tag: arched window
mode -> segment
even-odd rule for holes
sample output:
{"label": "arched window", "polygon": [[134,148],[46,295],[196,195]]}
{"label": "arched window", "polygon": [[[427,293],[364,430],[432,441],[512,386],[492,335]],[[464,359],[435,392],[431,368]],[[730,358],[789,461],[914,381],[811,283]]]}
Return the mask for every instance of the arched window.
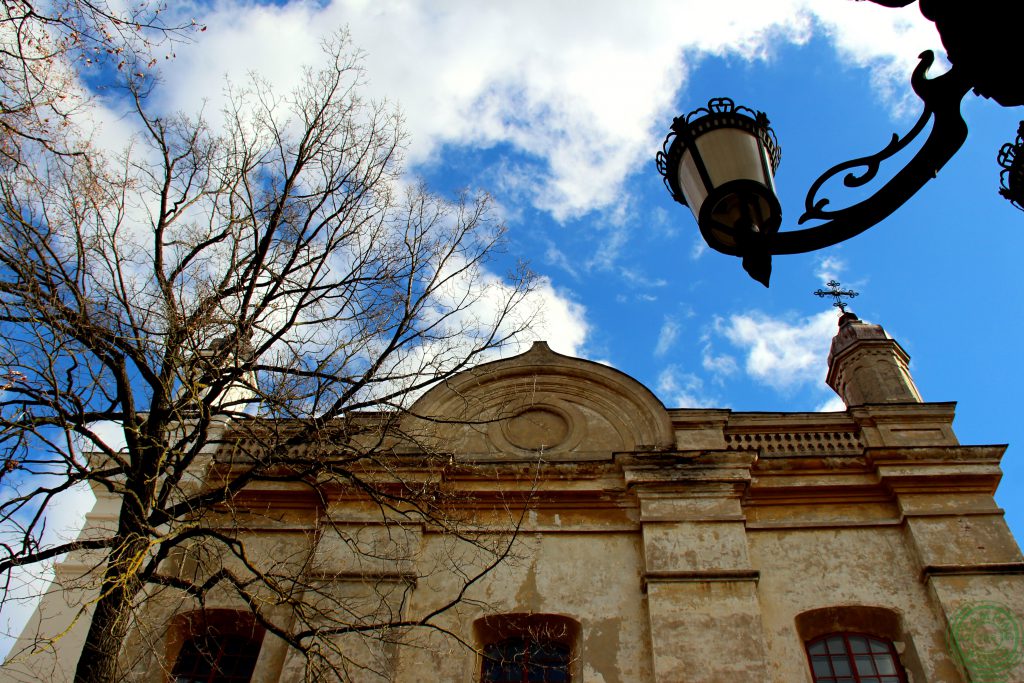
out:
{"label": "arched window", "polygon": [[913,640],[903,627],[901,613],[888,607],[868,605],[839,605],[813,609],[796,615],[795,624],[800,640],[804,643],[814,683],[907,683],[909,671],[916,680],[925,680]]}
{"label": "arched window", "polygon": [[572,679],[573,652],[579,632],[579,622],[560,615],[510,614],[491,616],[478,620],[475,625],[481,656],[480,683],[570,683]]}
{"label": "arched window", "polygon": [[831,633],[806,643],[814,683],[906,683],[906,676],[892,642],[887,639],[857,633]]}
{"label": "arched window", "polygon": [[250,683],[260,651],[264,632],[254,621],[251,614],[229,610],[208,610],[179,615],[172,624],[169,644],[174,663],[171,669],[171,682],[176,683]]}

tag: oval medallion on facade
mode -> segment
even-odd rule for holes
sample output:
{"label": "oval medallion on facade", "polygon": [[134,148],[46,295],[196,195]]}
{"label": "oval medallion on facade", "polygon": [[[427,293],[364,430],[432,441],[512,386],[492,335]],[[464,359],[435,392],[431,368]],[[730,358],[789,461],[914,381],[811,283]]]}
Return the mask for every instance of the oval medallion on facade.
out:
{"label": "oval medallion on facade", "polygon": [[507,441],[517,447],[526,450],[535,451],[552,449],[562,444],[570,434],[570,426],[565,417],[547,408],[531,408],[520,413],[505,423],[502,430]]}

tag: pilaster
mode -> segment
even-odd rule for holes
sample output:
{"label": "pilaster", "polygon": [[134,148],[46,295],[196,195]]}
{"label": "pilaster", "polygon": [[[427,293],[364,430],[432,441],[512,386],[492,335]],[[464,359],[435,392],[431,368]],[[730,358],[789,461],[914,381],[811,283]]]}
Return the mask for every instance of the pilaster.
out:
{"label": "pilaster", "polygon": [[716,683],[769,680],[757,588],[758,572],[752,567],[747,547],[741,498],[750,480],[750,467],[756,457],[753,453],[723,451],[711,453],[691,453],[640,459],[623,465],[627,485],[635,489],[639,503],[643,550],[643,578],[648,597],[655,680]]}

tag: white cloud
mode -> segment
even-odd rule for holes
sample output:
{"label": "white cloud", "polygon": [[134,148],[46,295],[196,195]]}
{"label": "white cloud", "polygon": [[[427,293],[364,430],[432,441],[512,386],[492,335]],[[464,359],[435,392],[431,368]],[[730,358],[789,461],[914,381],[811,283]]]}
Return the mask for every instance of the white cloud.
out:
{"label": "white cloud", "polygon": [[663,356],[669,351],[676,341],[680,329],[677,321],[670,317],[666,317],[664,321],[658,336],[656,347],[654,352],[656,356]]}
{"label": "white cloud", "polygon": [[712,406],[717,402],[704,394],[703,381],[695,374],[682,371],[678,366],[673,364],[664,368],[657,378],[657,392],[666,405],[673,408],[698,408]]}
{"label": "white cloud", "polygon": [[815,275],[824,285],[828,282],[834,280],[838,280],[841,274],[846,268],[846,264],[844,260],[839,257],[832,255],[827,255],[818,258],[815,271]]}
{"label": "white cloud", "polygon": [[838,396],[833,396],[820,404],[815,410],[817,412],[840,412],[846,410],[846,406],[842,399]]}
{"label": "white cloud", "polygon": [[704,347],[702,358],[702,367],[720,381],[725,377],[734,375],[738,370],[738,365],[735,358],[728,354],[723,354],[715,355],[712,351],[710,344]]}
{"label": "white cloud", "polygon": [[702,235],[698,234],[694,239],[690,254],[690,258],[693,260],[698,260],[707,251],[707,244]]}
{"label": "white cloud", "polygon": [[544,257],[547,264],[559,267],[566,271],[572,278],[578,278],[578,272],[572,260],[551,240],[546,240],[547,244]]}
{"label": "white cloud", "polygon": [[599,238],[598,245],[594,254],[586,263],[587,269],[607,270],[613,267],[621,250],[628,240],[628,230],[621,227],[612,227]]}
{"label": "white cloud", "polygon": [[586,342],[590,327],[586,320],[586,311],[583,305],[572,300],[568,294],[556,290],[548,278],[542,278],[527,300],[527,305],[534,307],[538,313],[538,317],[532,330],[527,337],[531,340],[545,340],[553,350],[566,355],[577,356],[581,355]]}
{"label": "white cloud", "polygon": [[905,86],[909,73],[918,62],[918,54],[926,49],[942,50],[934,25],[923,19],[916,5],[898,12],[871,3],[849,2],[817,3],[814,10],[816,17],[832,40],[839,54],[858,67],[872,66],[872,81],[881,95],[894,109],[895,113],[902,115],[919,110],[920,104],[912,104],[917,98]]}
{"label": "white cloud", "polygon": [[804,384],[820,384],[827,371],[827,354],[837,327],[837,318],[834,312],[826,310],[812,316],[792,321],[758,312],[731,316],[727,319],[717,319],[715,331],[724,336],[733,344],[743,350],[746,357],[744,363],[745,370],[755,380],[779,390],[790,390]]}
{"label": "white cloud", "polygon": [[666,239],[674,237],[678,232],[679,221],[676,213],[670,214],[663,206],[656,206],[651,210],[651,214],[649,226],[654,233]]}
{"label": "white cloud", "polygon": [[[582,356],[589,330],[584,307],[554,287],[547,277],[536,277],[527,293],[515,288],[502,278],[454,257],[446,262],[441,278],[446,281],[434,294],[435,308],[428,308],[425,320],[430,329],[430,334],[391,353],[379,374],[382,379],[369,386],[363,400],[388,395],[395,404],[407,407],[426,391],[425,386],[410,392],[407,387],[452,371],[470,358],[474,364],[522,353],[538,340],[546,341],[553,350],[571,356]],[[490,344],[492,329],[502,344],[477,352],[482,344]],[[372,345],[364,350],[371,357],[377,354],[379,347]]]}
{"label": "white cloud", "polygon": [[651,278],[643,272],[632,268],[621,268],[619,273],[623,279],[632,286],[646,288],[659,288],[664,287],[669,283],[663,278]]}
{"label": "white cloud", "polygon": [[543,163],[516,168],[535,205],[561,220],[621,203],[626,175],[648,160],[662,133],[660,123],[671,119],[673,98],[703,54],[735,55],[745,59],[768,59],[775,44],[807,41],[813,29],[824,31],[851,65],[872,65],[882,92],[892,92],[891,82],[903,84],[919,49],[938,45],[936,32],[914,7],[894,11],[867,3],[838,2],[726,0],[710,5],[696,0],[652,0],[640,11],[628,3],[605,1],[553,3],[537,0],[507,3],[429,2],[425,0],[385,4],[354,0],[276,5],[224,0],[201,18],[209,27],[194,46],[182,49],[166,70],[166,106],[193,110],[201,100],[219,101],[225,72],[239,80],[247,70],[257,70],[282,89],[295,82],[301,65],[318,59],[318,37],[348,25],[356,45],[366,50],[371,93],[400,101],[413,139],[409,157],[416,163],[430,162],[444,144],[491,146],[505,143]]}
{"label": "white cloud", "polygon": [[[126,439],[123,427],[121,423],[112,421],[99,421],[90,424],[90,428],[96,440],[114,451],[119,451],[126,447]],[[83,439],[78,446],[79,450],[86,451],[93,450],[97,450],[96,446],[90,444]]]}

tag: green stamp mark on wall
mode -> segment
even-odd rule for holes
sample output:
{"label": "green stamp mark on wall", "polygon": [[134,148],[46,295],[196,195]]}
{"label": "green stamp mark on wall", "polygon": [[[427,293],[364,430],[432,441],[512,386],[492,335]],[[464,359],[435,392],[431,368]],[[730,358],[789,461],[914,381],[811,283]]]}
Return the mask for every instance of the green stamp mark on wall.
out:
{"label": "green stamp mark on wall", "polygon": [[1009,683],[1012,672],[1024,656],[1024,628],[1019,618],[1006,606],[990,602],[971,602],[963,605],[952,615],[949,625],[950,648],[953,655],[969,674],[972,683]]}

